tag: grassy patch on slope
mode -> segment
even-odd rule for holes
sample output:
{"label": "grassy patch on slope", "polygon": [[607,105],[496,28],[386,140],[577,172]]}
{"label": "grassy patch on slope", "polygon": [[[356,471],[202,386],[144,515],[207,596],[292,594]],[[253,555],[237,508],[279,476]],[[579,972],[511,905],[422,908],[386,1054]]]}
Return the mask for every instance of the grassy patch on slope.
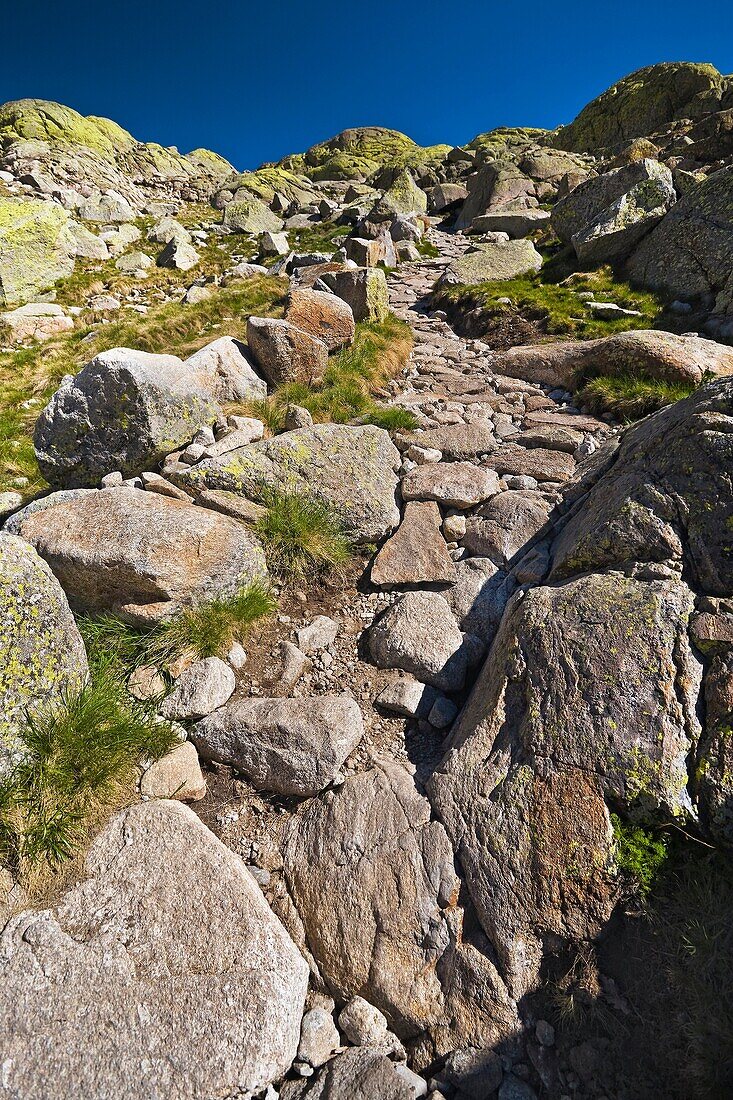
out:
{"label": "grassy patch on slope", "polygon": [[[664,305],[662,299],[652,293],[633,290],[629,285],[615,278],[609,268],[602,268],[597,271],[574,274],[572,287],[544,281],[542,273],[536,276],[529,275],[510,280],[489,282],[468,286],[461,285],[439,288],[433,297],[436,308],[457,307],[466,312],[479,309],[488,316],[498,316],[517,311],[532,320],[536,320],[547,335],[564,336],[570,339],[591,339],[633,329],[654,328]],[[640,317],[621,317],[610,321],[595,319],[577,292],[593,292],[597,301],[610,301],[626,309],[640,310]]]}
{"label": "grassy patch on slope", "polygon": [[73,859],[109,812],[133,797],[135,781],[141,761],[161,758],[176,744],[176,736],[168,724],[157,719],[150,709],[129,696],[112,666],[97,665],[89,682],[79,691],[65,696],[61,701],[29,718],[22,736],[24,756],[0,782],[0,861],[31,891],[37,890],[67,861]]}
{"label": "grassy patch on slope", "polygon": [[641,374],[623,374],[619,375],[601,375],[584,382],[576,392],[577,402],[598,416],[608,412],[618,420],[633,420],[641,418],[690,395],[696,388],[695,383],[682,381],[676,382],[648,378]]}
{"label": "grassy patch on slope", "polygon": [[284,384],[265,402],[254,402],[247,405],[247,411],[264,420],[273,431],[281,430],[288,405],[298,405],[307,408],[316,422],[346,423],[356,418],[388,428],[415,427],[415,418],[407,410],[375,404],[374,398],[404,367],[413,344],[410,327],[390,314],[384,322],[361,323],[357,325],[354,343],[331,356],[322,386],[315,388],[299,383]]}
{"label": "grassy patch on slope", "polygon": [[288,282],[268,275],[237,282],[215,290],[209,299],[193,305],[183,305],[174,301],[151,307],[145,316],[128,309],[120,312],[112,322],[92,329],[81,327],[41,344],[15,351],[0,352],[0,491],[11,488],[16,477],[28,477],[27,492],[39,491],[46,486],[37,468],[32,445],[33,428],[38,414],[58,386],[63,375],[76,373],[97,354],[114,347],[123,346],[149,352],[171,354],[184,358],[222,334],[244,340],[248,315],[280,316]]}

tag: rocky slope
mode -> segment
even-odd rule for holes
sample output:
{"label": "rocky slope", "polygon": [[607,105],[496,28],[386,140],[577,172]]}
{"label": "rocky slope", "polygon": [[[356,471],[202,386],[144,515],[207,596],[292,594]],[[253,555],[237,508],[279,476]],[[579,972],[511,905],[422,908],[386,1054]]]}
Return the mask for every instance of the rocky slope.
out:
{"label": "rocky slope", "polygon": [[[217,158],[142,146],[113,124],[32,100],[1,108],[0,284],[7,301],[5,366],[30,378],[8,403],[7,492],[1,494],[0,976],[2,1088],[17,1098],[105,1097],[429,1100],[678,1100],[729,1095],[733,1080],[725,1031],[733,957],[725,910],[731,887],[732,582],[730,561],[733,353],[727,345],[733,260],[727,216],[729,81],[707,65],[658,65],[625,79],[558,131],[496,130],[461,148],[421,148],[392,130],[358,129],[252,173],[234,174]],[[601,390],[659,410],[628,427],[613,405],[594,413]],[[17,462],[32,421],[35,455],[20,479]],[[115,772],[105,773],[111,732],[118,738]],[[697,973],[680,961],[699,942]]]}

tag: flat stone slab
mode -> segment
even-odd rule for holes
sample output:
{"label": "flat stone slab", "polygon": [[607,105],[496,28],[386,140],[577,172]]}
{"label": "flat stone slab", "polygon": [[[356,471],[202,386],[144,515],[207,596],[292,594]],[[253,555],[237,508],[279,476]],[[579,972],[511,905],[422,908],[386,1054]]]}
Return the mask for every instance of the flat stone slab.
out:
{"label": "flat stone slab", "polygon": [[413,501],[407,503],[402,521],[398,529],[382,547],[372,566],[370,579],[374,585],[384,588],[425,583],[449,583],[455,580],[455,567],[440,529],[441,523],[440,509],[434,501],[419,502]]}

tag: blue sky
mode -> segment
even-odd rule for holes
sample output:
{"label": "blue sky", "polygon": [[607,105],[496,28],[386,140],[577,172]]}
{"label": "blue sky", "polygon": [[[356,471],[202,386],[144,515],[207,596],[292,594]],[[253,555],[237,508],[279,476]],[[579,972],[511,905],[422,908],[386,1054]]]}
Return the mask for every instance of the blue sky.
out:
{"label": "blue sky", "polygon": [[139,138],[177,146],[183,151],[199,146],[212,147],[243,169],[300,150],[349,126],[373,124],[401,129],[422,144],[459,143],[497,125],[554,126],[570,119],[589,100],[620,77],[644,65],[663,60],[709,60],[724,72],[733,72],[730,0],[617,2],[601,6],[584,0],[524,1],[521,5],[465,0],[405,0],[382,4],[360,0],[313,0],[309,3],[238,0],[126,0],[122,3],[83,0],[0,0],[4,44],[0,69],[0,102],[23,97],[53,98],[82,112],[112,117]]}

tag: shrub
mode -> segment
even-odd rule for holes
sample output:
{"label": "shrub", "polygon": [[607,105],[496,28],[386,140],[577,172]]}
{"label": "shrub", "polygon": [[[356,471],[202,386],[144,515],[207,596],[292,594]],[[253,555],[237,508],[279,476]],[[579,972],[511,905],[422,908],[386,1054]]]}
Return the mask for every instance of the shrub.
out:
{"label": "shrub", "polygon": [[21,738],[22,757],[0,783],[0,854],[13,873],[32,888],[49,872],[54,872],[79,851],[95,822],[130,793],[141,760],[159,758],[172,749],[177,739],[170,726],[128,695],[113,665],[96,664],[90,681],[78,692],[65,695],[60,702],[28,716]]}
{"label": "shrub", "polygon": [[266,488],[261,495],[268,512],[256,524],[255,531],[264,544],[270,567],[273,572],[284,577],[295,577],[344,565],[351,557],[351,548],[342,523],[333,508],[316,498],[301,492],[291,492]]}

